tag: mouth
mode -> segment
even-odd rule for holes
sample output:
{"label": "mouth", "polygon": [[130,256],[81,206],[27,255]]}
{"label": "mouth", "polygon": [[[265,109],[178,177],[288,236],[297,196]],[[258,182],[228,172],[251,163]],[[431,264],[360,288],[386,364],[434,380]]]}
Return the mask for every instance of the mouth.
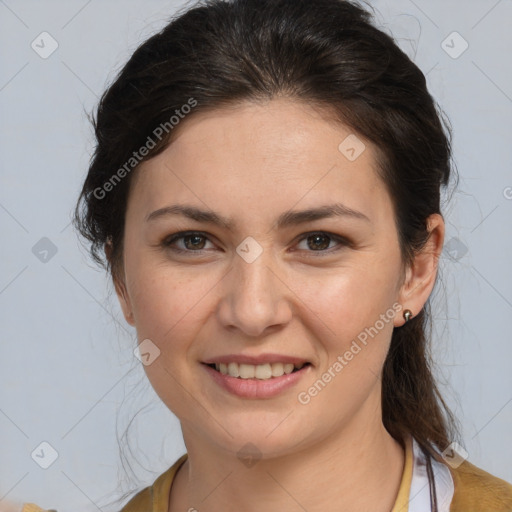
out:
{"label": "mouth", "polygon": [[233,362],[227,363],[202,363],[221,374],[242,380],[269,380],[276,379],[289,374],[295,373],[311,365],[309,362],[291,363],[284,363],[280,362],[260,364],[256,365]]}
{"label": "mouth", "polygon": [[298,385],[301,380],[306,378],[315,366],[304,358],[296,357],[283,354],[270,353],[258,354],[259,355],[237,354],[226,354],[222,356],[217,356],[204,360],[201,365],[212,380],[221,389],[239,398],[248,399],[270,399],[276,397]]}

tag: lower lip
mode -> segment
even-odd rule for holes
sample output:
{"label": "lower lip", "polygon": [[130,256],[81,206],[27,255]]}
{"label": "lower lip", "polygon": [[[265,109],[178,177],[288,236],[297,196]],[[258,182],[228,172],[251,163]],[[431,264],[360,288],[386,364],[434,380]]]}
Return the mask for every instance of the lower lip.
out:
{"label": "lower lip", "polygon": [[311,365],[306,365],[301,369],[290,374],[285,374],[280,377],[274,377],[266,380],[256,379],[242,379],[225,375],[203,363],[202,365],[218,385],[236,396],[244,398],[263,399],[274,397],[297,384],[300,379],[310,370]]}

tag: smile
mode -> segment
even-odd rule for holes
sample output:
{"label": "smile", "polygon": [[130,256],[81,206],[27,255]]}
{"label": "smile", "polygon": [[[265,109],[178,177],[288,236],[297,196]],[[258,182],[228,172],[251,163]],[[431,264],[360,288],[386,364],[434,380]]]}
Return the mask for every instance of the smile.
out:
{"label": "smile", "polygon": [[248,364],[241,364],[234,362],[228,363],[216,363],[208,365],[224,375],[228,375],[235,378],[246,379],[253,379],[266,380],[287,375],[299,370],[309,363],[303,363],[297,364],[276,362],[278,363],[256,365]]}
{"label": "smile", "polygon": [[268,399],[274,397],[296,385],[312,368],[311,363],[268,363],[256,365],[241,363],[231,362],[227,363],[205,363],[201,365],[220,389],[238,397],[248,399]]}

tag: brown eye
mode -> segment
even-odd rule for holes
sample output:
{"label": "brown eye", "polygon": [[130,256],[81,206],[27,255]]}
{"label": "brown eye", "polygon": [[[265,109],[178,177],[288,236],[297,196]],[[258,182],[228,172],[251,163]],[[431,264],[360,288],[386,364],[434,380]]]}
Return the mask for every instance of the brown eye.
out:
{"label": "brown eye", "polygon": [[197,249],[203,249],[205,244],[205,237],[198,235],[194,234],[196,235],[188,235],[182,238],[183,240],[184,246],[188,249],[192,250]]}
{"label": "brown eye", "polygon": [[328,235],[322,234],[315,234],[307,237],[308,247],[313,250],[323,250],[328,248],[330,243],[331,239]]}
{"label": "brown eye", "polygon": [[179,232],[165,239],[162,243],[163,247],[179,253],[188,253],[201,252],[205,247],[207,243],[211,243],[207,236],[199,232]]}
{"label": "brown eye", "polygon": [[349,241],[340,236],[324,232],[308,233],[300,240],[298,245],[299,249],[303,250],[310,253],[317,253],[318,256],[329,254],[340,249],[344,246],[350,246]]}

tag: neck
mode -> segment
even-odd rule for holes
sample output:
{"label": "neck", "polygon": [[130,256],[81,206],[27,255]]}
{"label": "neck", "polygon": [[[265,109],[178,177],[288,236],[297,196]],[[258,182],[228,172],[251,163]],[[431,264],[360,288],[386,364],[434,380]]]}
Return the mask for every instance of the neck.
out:
{"label": "neck", "polygon": [[238,458],[229,452],[212,450],[211,444],[201,444],[198,439],[189,440],[183,430],[189,458],[180,469],[173,482],[169,510],[191,510],[215,512],[234,510],[275,512],[284,510],[301,509],[311,512],[332,510],[335,502],[335,508],[347,512],[366,510],[389,512],[395,502],[402,476],[405,458],[401,445],[388,434],[380,420],[373,425],[355,421],[341,432],[307,448],[281,457],[260,460],[250,467],[244,466]]}

